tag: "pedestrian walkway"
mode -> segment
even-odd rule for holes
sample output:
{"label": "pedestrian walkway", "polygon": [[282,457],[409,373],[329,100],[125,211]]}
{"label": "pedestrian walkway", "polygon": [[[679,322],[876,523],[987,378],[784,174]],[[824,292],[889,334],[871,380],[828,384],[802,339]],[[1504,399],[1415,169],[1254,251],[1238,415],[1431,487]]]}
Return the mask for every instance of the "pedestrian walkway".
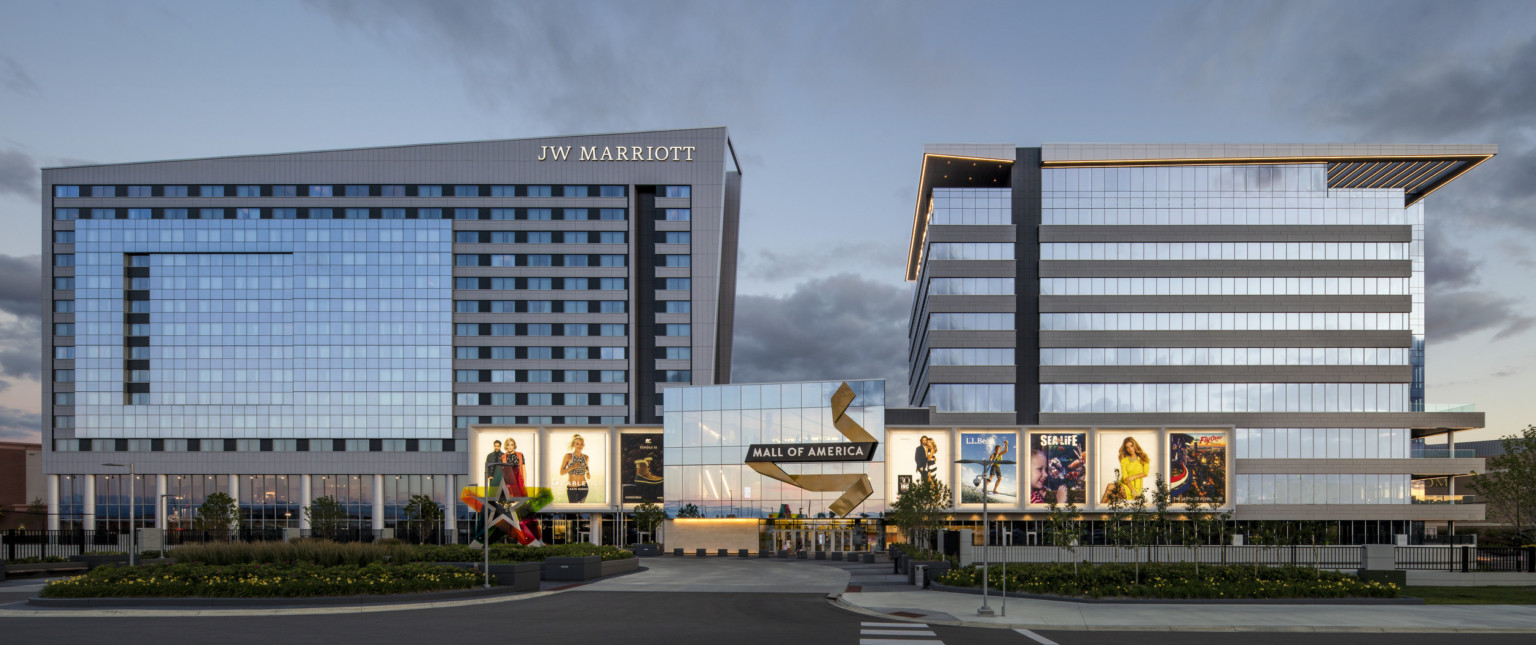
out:
{"label": "pedestrian walkway", "polygon": [[810,565],[808,561],[747,559],[733,558],[649,557],[642,560],[641,566],[648,570],[632,574],[597,581],[569,590],[575,592],[608,591],[664,592],[767,593],[807,593],[828,594],[845,592],[851,575],[840,568]]}
{"label": "pedestrian walkway", "polygon": [[859,645],[910,645],[919,644],[938,645],[944,643],[926,624],[901,622],[861,622]]}
{"label": "pedestrian walkway", "polygon": [[[987,602],[999,614],[993,618],[975,615],[983,600],[980,595],[912,590],[880,592],[852,592],[841,595],[840,605],[865,614],[887,618],[915,618],[933,624],[1022,628],[1026,630],[1117,631],[1200,631],[1433,632],[1536,633],[1536,605],[1337,605],[1321,604],[1291,605],[1083,603],[992,597]],[[935,618],[942,613],[954,618],[950,621]]]}

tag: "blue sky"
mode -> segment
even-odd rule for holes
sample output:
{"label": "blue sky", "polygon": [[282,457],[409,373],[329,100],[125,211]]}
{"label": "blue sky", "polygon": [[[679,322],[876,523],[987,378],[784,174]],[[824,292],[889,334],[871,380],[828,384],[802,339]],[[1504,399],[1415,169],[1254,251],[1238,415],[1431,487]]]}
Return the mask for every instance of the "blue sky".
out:
{"label": "blue sky", "polygon": [[893,399],[903,398],[907,288],[901,279],[922,144],[929,142],[1365,142],[1498,143],[1499,157],[1429,198],[1429,399],[1436,402],[1475,402],[1488,412],[1489,438],[1536,423],[1530,392],[1536,348],[1530,284],[1536,281],[1536,130],[1536,4],[1525,2],[1274,2],[895,3],[569,2],[531,4],[451,1],[178,2],[2,2],[0,26],[0,218],[7,232],[0,241],[0,440],[38,436],[39,166],[718,125],[729,126],[744,168],[742,266],[736,381],[886,376]]}

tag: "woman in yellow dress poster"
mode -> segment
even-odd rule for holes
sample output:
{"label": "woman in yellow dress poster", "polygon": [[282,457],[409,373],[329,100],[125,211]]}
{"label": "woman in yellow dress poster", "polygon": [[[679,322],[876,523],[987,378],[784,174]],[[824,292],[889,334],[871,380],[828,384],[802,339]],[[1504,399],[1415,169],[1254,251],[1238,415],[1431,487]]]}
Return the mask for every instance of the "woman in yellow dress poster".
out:
{"label": "woman in yellow dress poster", "polygon": [[1123,442],[1118,452],[1119,466],[1119,479],[1120,493],[1123,499],[1129,500],[1142,495],[1143,489],[1143,481],[1149,474],[1150,458],[1135,438],[1127,436]]}

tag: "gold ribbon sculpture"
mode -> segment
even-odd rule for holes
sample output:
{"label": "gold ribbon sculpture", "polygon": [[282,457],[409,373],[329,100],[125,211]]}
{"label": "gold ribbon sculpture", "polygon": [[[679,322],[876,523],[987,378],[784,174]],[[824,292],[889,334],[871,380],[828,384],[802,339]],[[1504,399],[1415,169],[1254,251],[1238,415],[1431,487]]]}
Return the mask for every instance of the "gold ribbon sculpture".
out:
{"label": "gold ribbon sculpture", "polygon": [[[750,466],[757,472],[777,480],[811,492],[828,492],[843,491],[842,495],[830,505],[830,510],[840,517],[845,517],[873,493],[872,483],[867,474],[822,474],[790,475],[774,462],[750,462]],[[844,413],[856,396],[848,384],[844,381],[831,397],[831,406],[834,418],[833,426],[851,441],[858,443],[876,443],[876,439],[861,426]]]}

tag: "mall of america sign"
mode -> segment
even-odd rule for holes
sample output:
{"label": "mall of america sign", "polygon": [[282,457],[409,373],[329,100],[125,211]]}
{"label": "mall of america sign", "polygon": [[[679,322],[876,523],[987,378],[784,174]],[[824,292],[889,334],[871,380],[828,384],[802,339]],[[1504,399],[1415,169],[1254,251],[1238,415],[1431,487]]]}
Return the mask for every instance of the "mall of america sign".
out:
{"label": "mall of america sign", "polygon": [[855,397],[853,390],[844,381],[831,397],[834,425],[850,442],[842,443],[758,444],[750,445],[744,462],[759,473],[808,491],[817,492],[844,492],[830,507],[831,511],[840,517],[845,517],[874,492],[868,474],[822,474],[792,475],[785,472],[777,463],[832,462],[849,462],[870,461],[879,442],[845,412]]}

